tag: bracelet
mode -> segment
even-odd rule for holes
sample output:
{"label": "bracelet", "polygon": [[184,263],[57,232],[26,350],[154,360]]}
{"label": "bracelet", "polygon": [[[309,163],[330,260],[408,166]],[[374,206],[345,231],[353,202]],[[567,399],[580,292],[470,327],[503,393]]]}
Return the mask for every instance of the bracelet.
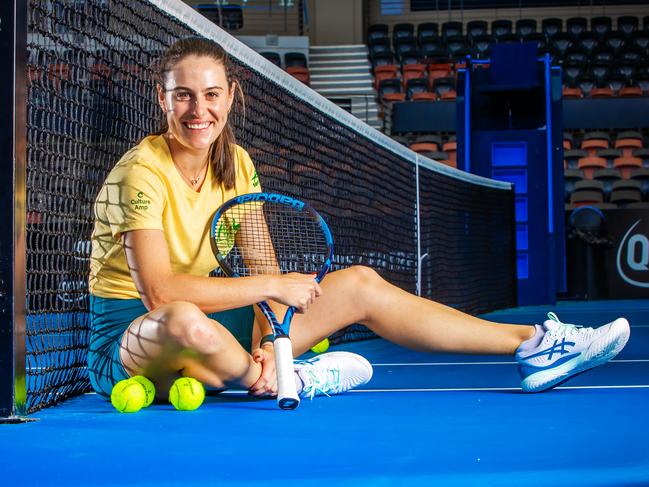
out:
{"label": "bracelet", "polygon": [[260,342],[260,347],[267,343],[273,343],[274,341],[275,336],[273,334],[269,334],[264,336],[263,336]]}

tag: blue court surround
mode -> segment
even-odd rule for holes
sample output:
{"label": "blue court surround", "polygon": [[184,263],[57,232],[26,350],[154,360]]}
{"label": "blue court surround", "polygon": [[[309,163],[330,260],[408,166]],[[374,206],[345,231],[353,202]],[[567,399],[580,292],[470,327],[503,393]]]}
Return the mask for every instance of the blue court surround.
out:
{"label": "blue court surround", "polygon": [[[297,411],[279,411],[274,401],[253,399],[239,393],[209,396],[201,409],[193,412],[178,412],[168,405],[155,405],[137,414],[120,414],[97,395],[89,394],[35,414],[39,422],[0,426],[0,477],[2,485],[95,486],[123,486],[258,485],[265,483],[288,485],[499,485],[581,485],[596,486],[649,485],[649,301],[611,301],[599,303],[560,303],[554,309],[562,320],[589,324],[602,323],[619,313],[629,317],[633,327],[629,345],[613,362],[581,376],[548,393],[529,395],[521,393],[515,364],[512,357],[414,353],[380,339],[337,347],[362,353],[374,364],[375,377],[363,390],[339,396],[305,400]],[[489,314],[490,319],[506,322],[539,322],[547,309],[532,307]],[[573,318],[597,316],[595,322]]]}

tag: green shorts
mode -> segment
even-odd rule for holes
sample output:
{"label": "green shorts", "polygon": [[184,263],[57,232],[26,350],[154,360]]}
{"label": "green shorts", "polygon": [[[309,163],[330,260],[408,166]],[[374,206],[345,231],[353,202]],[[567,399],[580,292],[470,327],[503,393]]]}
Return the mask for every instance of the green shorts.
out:
{"label": "green shorts", "polygon": [[[132,321],[148,312],[141,300],[137,299],[112,299],[90,296],[91,331],[88,355],[88,370],[92,387],[99,394],[108,398],[114,385],[118,382],[129,377],[120,359],[120,347],[123,335]],[[252,333],[254,318],[254,310],[251,305],[241,308],[209,314],[208,317],[217,321],[227,328],[243,347],[250,352],[252,345]]]}

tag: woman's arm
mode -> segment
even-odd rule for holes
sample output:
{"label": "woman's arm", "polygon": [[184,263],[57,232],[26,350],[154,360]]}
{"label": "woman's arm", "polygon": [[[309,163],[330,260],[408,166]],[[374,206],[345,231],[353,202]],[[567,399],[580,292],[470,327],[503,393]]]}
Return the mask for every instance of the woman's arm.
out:
{"label": "woman's arm", "polygon": [[289,306],[295,306],[298,312],[304,312],[317,296],[321,294],[320,287],[311,276],[297,274],[275,275],[265,275],[233,279],[196,276],[185,274],[174,274],[171,269],[169,253],[163,232],[159,230],[136,230],[123,233],[122,240],[128,265],[136,287],[147,309],[152,310],[166,303],[176,301],[188,301],[196,305],[206,313],[210,313],[245,306],[264,300],[274,300]]}

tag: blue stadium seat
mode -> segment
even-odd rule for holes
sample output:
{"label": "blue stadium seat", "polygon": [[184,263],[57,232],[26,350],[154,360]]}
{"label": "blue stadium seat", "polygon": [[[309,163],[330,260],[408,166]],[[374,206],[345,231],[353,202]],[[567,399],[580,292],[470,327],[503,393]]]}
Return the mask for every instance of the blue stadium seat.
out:
{"label": "blue stadium seat", "polygon": [[576,38],[587,31],[588,27],[588,22],[586,18],[582,17],[573,17],[566,20],[566,33]]}
{"label": "blue stadium seat", "polygon": [[537,21],[534,19],[518,19],[515,24],[515,29],[516,33],[522,40],[525,39],[532,34],[535,34],[537,31]]}

